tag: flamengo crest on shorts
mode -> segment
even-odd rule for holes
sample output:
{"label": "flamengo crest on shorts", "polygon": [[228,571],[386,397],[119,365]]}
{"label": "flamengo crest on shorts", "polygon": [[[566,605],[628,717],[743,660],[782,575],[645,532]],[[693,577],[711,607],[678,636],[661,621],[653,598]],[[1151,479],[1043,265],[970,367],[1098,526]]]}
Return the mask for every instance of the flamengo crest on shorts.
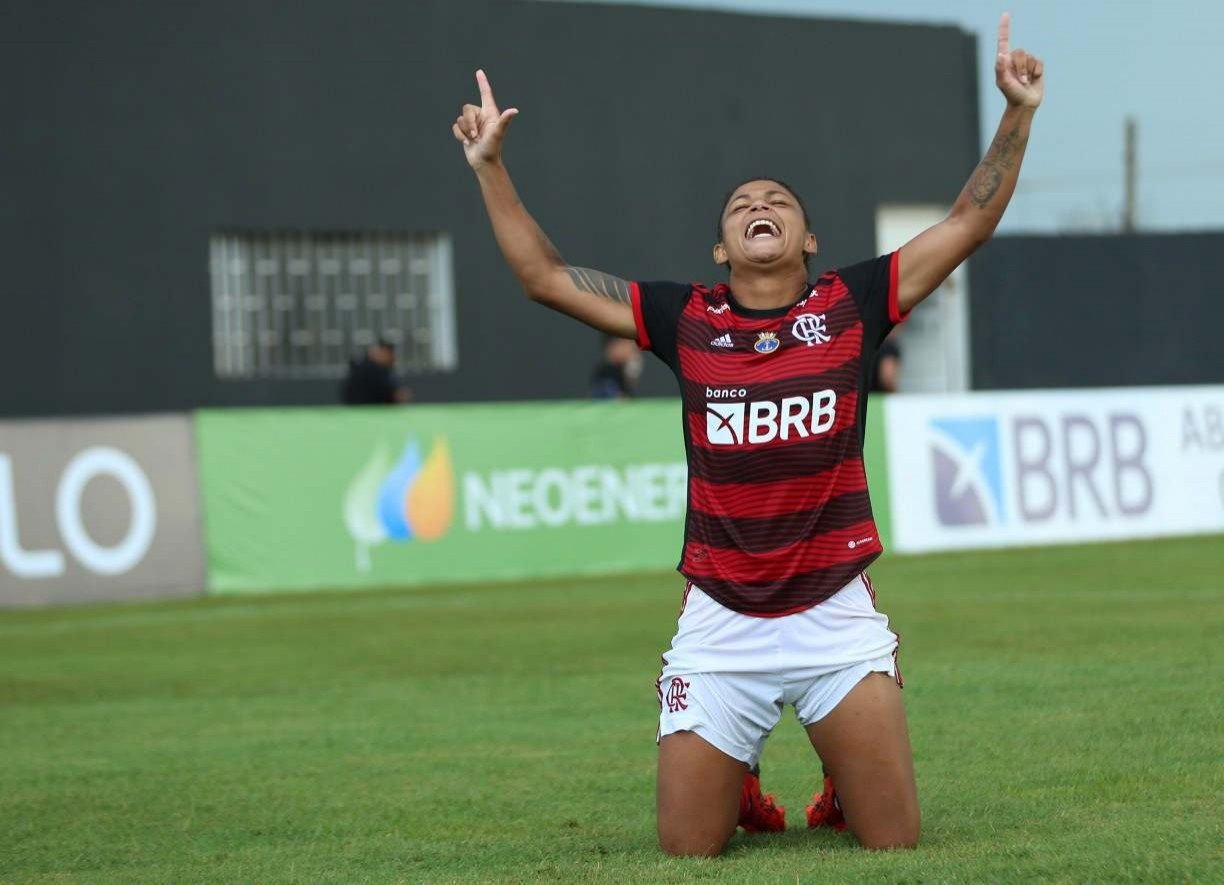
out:
{"label": "flamengo crest on shorts", "polygon": [[691,684],[679,677],[674,677],[670,682],[664,699],[667,706],[668,712],[674,713],[688,708],[687,691]]}

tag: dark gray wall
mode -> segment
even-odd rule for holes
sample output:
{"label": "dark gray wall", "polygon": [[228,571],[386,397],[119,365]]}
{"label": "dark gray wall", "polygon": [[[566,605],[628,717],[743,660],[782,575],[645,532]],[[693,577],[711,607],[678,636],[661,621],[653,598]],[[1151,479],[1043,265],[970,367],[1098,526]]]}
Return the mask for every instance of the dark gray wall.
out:
{"label": "dark gray wall", "polygon": [[971,265],[972,386],[981,389],[1115,386],[1224,382],[1224,349],[1218,332],[1224,323],[1224,233],[996,237],[973,258]]}
{"label": "dark gray wall", "polygon": [[[9,5],[0,15],[0,115],[6,130],[0,233],[6,268],[0,339],[0,414],[148,411],[219,405],[332,402],[333,382],[221,382],[212,373],[207,237],[216,229],[375,229],[453,233],[461,369],[411,381],[420,401],[582,396],[597,349],[596,334],[524,301],[493,245],[472,176],[449,130],[462,102],[474,99],[473,69],[486,66],[502,103],[522,108],[508,140],[507,161],[525,200],[569,261],[636,278],[712,279],[711,232],[726,187],[761,172],[790,180],[808,200],[826,265],[860,260],[874,252],[874,209],[879,202],[951,202],[978,157],[975,42],[960,30],[619,7],[464,0],[303,0],[282,4],[213,0],[199,5],[142,0],[120,3],[53,2]],[[651,359],[643,392],[671,393],[675,382]]]}

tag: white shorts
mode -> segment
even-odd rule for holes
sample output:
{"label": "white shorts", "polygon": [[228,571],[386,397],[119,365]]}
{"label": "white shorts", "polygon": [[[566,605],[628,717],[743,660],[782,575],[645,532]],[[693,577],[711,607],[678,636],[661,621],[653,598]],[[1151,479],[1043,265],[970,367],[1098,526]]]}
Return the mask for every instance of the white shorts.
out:
{"label": "white shorts", "polygon": [[900,679],[896,665],[897,635],[889,629],[887,617],[876,611],[869,579],[859,575],[825,602],[799,613],[773,618],[748,616],[723,607],[694,585],[688,589],[671,649],[663,656],[664,666],[657,687],[661,707],[659,737],[685,730],[694,732],[725,753],[751,766],[756,764],[767,737],[778,722],[785,704],[791,704],[801,725],[807,726],[823,718],[870,672],[883,672]]}

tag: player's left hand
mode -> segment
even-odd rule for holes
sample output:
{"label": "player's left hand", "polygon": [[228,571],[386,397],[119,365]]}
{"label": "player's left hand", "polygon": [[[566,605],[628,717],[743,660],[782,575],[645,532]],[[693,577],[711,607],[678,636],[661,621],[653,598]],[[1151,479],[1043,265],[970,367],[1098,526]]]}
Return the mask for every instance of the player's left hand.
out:
{"label": "player's left hand", "polygon": [[1041,103],[1044,95],[1043,66],[1041,60],[1022,49],[1011,50],[1010,45],[1010,13],[1003,13],[999,24],[998,43],[995,68],[997,85],[1011,106],[1018,107],[1037,108]]}

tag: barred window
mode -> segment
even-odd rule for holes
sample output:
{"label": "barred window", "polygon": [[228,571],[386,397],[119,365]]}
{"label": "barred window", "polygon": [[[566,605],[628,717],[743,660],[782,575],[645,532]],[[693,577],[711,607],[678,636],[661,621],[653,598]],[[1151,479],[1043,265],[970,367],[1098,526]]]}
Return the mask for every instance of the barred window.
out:
{"label": "barred window", "polygon": [[457,368],[451,245],[447,234],[361,233],[222,232],[210,237],[215,372],[220,378],[331,378],[344,376],[350,358],[381,337],[396,343],[397,371],[408,374]]}

